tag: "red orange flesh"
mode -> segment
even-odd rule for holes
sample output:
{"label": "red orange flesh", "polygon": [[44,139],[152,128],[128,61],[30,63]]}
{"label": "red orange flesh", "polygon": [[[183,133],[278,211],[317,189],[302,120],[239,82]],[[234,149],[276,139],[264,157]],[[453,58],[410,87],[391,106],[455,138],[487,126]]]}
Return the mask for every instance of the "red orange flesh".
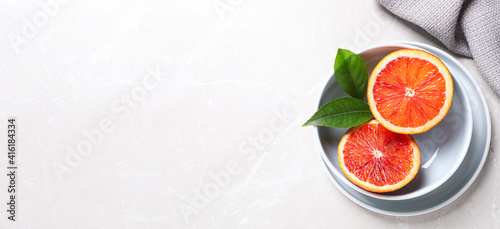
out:
{"label": "red orange flesh", "polygon": [[434,126],[442,120],[450,108],[453,96],[453,82],[450,73],[444,64],[436,57],[431,54],[421,50],[405,49],[391,53],[387,56],[375,67],[369,80],[367,93],[368,101],[371,110],[374,116],[383,126],[392,131],[405,134],[415,134],[425,132]]}
{"label": "red orange flesh", "polygon": [[395,133],[385,128],[376,120],[372,120],[366,123],[348,130],[339,143],[338,152],[338,158],[340,167],[348,179],[363,189],[374,192],[390,192],[401,188],[410,182],[418,172],[420,164],[420,152],[418,147],[413,138],[409,135]]}

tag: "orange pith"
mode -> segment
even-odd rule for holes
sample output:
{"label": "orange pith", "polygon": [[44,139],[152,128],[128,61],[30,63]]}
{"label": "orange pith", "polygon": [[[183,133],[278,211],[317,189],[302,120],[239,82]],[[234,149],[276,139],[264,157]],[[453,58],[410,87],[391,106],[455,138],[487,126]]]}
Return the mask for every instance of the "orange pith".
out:
{"label": "orange pith", "polygon": [[368,101],[371,110],[377,120],[385,127],[395,132],[407,134],[413,134],[425,132],[441,121],[445,116],[451,105],[453,94],[453,84],[452,79],[445,65],[436,57],[431,54],[421,50],[404,49],[392,53],[387,56],[375,67],[370,78],[368,86]]}
{"label": "orange pith", "polygon": [[348,130],[339,143],[338,156],[340,167],[348,179],[363,189],[374,192],[390,192],[401,188],[411,181],[417,173],[420,165],[420,152],[418,147],[413,139],[410,135],[395,133],[385,128],[376,120],[372,120],[366,123]]}

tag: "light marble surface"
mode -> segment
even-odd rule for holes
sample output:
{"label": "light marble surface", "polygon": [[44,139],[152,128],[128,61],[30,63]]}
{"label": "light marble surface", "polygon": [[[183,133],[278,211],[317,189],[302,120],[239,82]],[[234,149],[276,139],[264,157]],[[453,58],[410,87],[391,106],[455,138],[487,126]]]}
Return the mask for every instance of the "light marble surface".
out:
{"label": "light marble surface", "polygon": [[[312,128],[302,128],[301,124],[315,111],[317,99],[324,83],[332,71],[336,50],[340,47],[356,50],[385,41],[410,40],[442,47],[440,43],[420,29],[398,19],[372,1],[363,1],[167,0],[124,1],[70,0],[29,0],[0,2],[0,94],[2,133],[6,133],[7,117],[16,117],[18,124],[18,189],[17,222],[9,221],[3,209],[0,228],[429,228],[500,228],[499,153],[497,130],[499,121],[499,100],[482,78],[473,60],[454,55],[473,75],[486,97],[491,111],[493,127],[492,145],[485,166],[476,181],[460,198],[440,210],[416,217],[397,217],[381,215],[362,208],[341,194],[327,177],[316,152]],[[0,201],[6,210],[8,176],[0,176]],[[0,158],[0,165],[7,165],[7,153],[4,149]],[[0,136],[2,148],[6,148],[7,135]]]}

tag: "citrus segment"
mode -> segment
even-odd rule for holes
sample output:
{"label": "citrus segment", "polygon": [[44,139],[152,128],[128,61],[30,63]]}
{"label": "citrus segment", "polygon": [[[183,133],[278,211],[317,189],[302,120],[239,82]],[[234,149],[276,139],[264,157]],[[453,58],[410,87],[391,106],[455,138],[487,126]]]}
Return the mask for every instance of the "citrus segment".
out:
{"label": "citrus segment", "polygon": [[383,126],[392,131],[405,134],[413,134],[425,132],[434,126],[442,120],[450,108],[453,96],[453,81],[449,72],[445,65],[436,57],[431,54],[421,50],[404,49],[393,52],[380,61],[373,71],[369,80],[367,93],[368,101],[371,110],[374,116]]}
{"label": "citrus segment", "polygon": [[395,133],[385,128],[376,120],[372,120],[366,123],[348,130],[339,143],[338,152],[338,158],[340,167],[349,180],[363,189],[374,192],[390,192],[401,188],[410,182],[418,172],[420,164],[420,152],[418,146],[410,135]]}

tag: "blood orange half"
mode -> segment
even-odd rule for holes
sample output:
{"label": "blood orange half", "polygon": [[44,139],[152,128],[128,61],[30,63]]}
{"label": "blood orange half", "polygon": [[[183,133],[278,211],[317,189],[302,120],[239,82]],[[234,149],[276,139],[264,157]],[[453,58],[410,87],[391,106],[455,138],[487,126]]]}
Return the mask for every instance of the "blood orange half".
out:
{"label": "blood orange half", "polygon": [[409,135],[395,133],[385,128],[376,120],[372,120],[364,124],[350,129],[345,133],[340,142],[338,148],[338,158],[340,167],[349,180],[363,189],[374,192],[390,192],[401,188],[410,182],[418,172],[420,164],[420,152],[418,147],[413,138]]}
{"label": "blood orange half", "polygon": [[453,80],[448,70],[441,60],[429,53],[421,50],[409,49],[403,49],[391,53],[381,60],[373,71],[369,80],[367,91],[368,103],[375,118],[385,127],[394,132],[405,134],[415,134],[425,132],[441,121],[447,113],[451,105],[453,96]]}

